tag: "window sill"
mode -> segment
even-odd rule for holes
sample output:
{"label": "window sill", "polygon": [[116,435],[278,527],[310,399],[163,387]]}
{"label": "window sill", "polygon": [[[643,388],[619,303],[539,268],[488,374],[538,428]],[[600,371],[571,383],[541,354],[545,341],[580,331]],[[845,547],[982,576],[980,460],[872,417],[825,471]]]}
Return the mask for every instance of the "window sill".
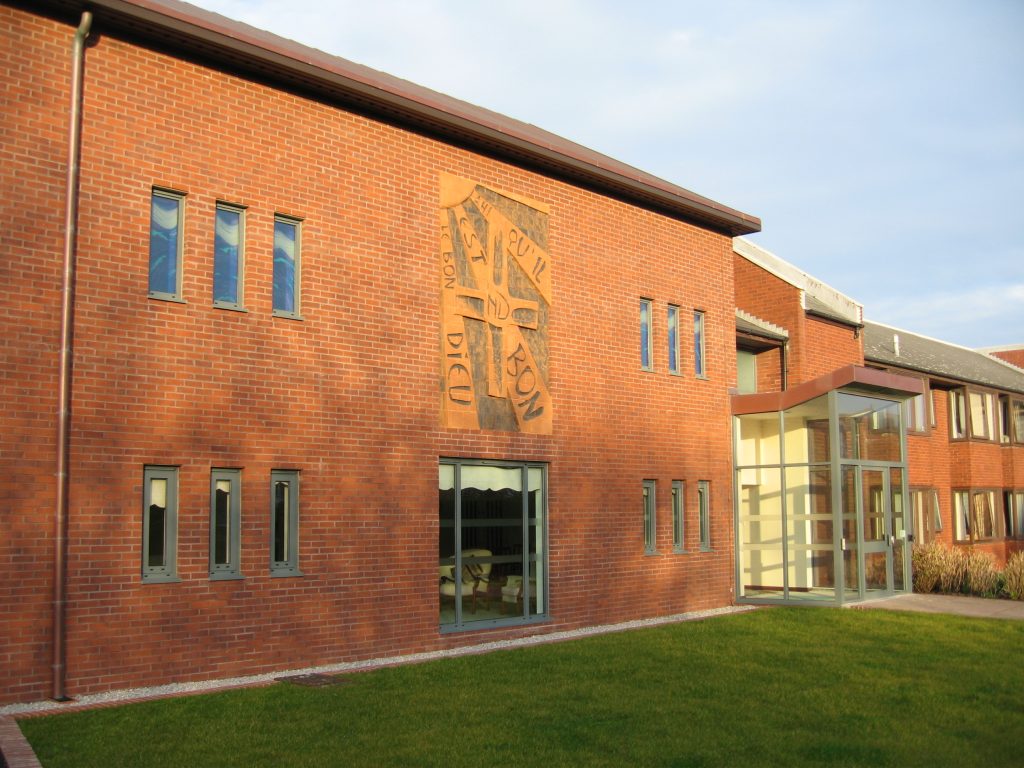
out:
{"label": "window sill", "polygon": [[304,320],[304,318],[301,314],[282,311],[280,310],[274,310],[271,316],[286,319],[300,321]]}
{"label": "window sill", "polygon": [[297,570],[283,571],[274,571],[272,570],[269,575],[272,578],[303,577],[305,574],[302,572]]}
{"label": "window sill", "polygon": [[461,625],[439,625],[439,631],[441,635],[487,630],[497,630],[529,625],[543,624],[551,622],[551,617],[547,614],[539,616],[532,616],[528,618],[521,617],[510,617],[506,619],[498,619],[475,622],[465,622]]}
{"label": "window sill", "polygon": [[248,310],[241,306],[237,305],[222,303],[214,302],[213,307],[216,309],[225,310],[243,313],[248,313]]}
{"label": "window sill", "polygon": [[176,575],[142,575],[142,584],[154,584],[175,583],[179,583],[183,580]]}
{"label": "window sill", "polygon": [[211,573],[209,576],[210,581],[235,581],[244,580],[244,575],[237,573]]}
{"label": "window sill", "polygon": [[151,293],[148,294],[148,298],[152,300],[160,301],[183,304],[187,303],[184,299],[174,295],[159,293]]}

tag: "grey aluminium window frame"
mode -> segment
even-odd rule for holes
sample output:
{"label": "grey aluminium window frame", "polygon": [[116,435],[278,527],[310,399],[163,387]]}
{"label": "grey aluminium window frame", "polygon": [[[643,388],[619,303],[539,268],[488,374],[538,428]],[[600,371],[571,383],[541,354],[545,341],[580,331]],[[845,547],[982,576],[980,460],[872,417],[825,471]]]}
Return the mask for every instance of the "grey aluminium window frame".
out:
{"label": "grey aluminium window frame", "polygon": [[652,479],[647,479],[642,482],[643,492],[644,547],[646,554],[657,554],[656,497],[656,481]]}
{"label": "grey aluminium window frame", "polygon": [[168,466],[146,465],[144,469],[142,504],[142,532],[141,575],[143,583],[164,583],[180,581],[176,569],[178,498],[178,466]]}
{"label": "grey aluminium window frame", "polygon": [[216,468],[211,470],[210,503],[210,529],[209,576],[213,580],[242,578],[240,566],[240,525],[241,469],[220,469]]}
{"label": "grey aluminium window frame", "polygon": [[[292,278],[291,295],[292,309],[277,307],[277,297],[272,295],[272,316],[302,320],[302,297],[301,290],[303,219],[277,212],[274,216],[274,239],[273,252],[277,250],[277,236],[278,226],[292,227],[294,232],[294,251],[292,255]],[[276,293],[276,286],[277,272],[275,255],[275,264],[272,264],[272,293]]]}
{"label": "grey aluminium window frame", "polygon": [[640,348],[641,370],[649,372],[654,370],[653,353],[653,300],[646,298],[640,298]]}
{"label": "grey aluminium window frame", "polygon": [[[184,245],[185,193],[167,188],[152,187],[150,199],[150,214],[148,276],[148,297],[154,299],[184,303],[182,290]],[[174,268],[174,284],[172,292],[154,287],[155,272],[154,265],[159,255],[155,248],[154,235],[157,223],[156,199],[173,200],[177,205],[176,221],[174,225],[175,243],[173,256]],[[167,227],[159,226],[160,230],[167,230]]]}
{"label": "grey aluminium window frame", "polygon": [[694,373],[697,378],[705,379],[708,378],[707,373],[706,348],[706,332],[705,314],[704,310],[694,309]]}
{"label": "grey aluminium window frame", "polygon": [[676,553],[682,553],[686,551],[685,546],[685,528],[684,524],[685,502],[685,481],[677,480],[672,481],[671,499],[672,503],[673,535],[673,551]]}
{"label": "grey aluminium window frame", "polygon": [[[217,200],[215,207],[215,221],[213,291],[213,306],[222,309],[227,309],[245,312],[244,305],[245,237],[245,218],[246,206]],[[216,246],[217,240],[216,228],[218,223],[221,210],[238,216],[237,244],[236,245],[237,253],[235,265],[235,302],[217,298],[216,288],[217,258],[218,254]]]}
{"label": "grey aluminium window frame", "polygon": [[270,488],[270,575],[282,577],[303,575],[299,568],[299,511],[300,472],[296,470],[272,470]]}
{"label": "grey aluminium window frame", "polygon": [[680,309],[678,305],[668,304],[666,313],[668,358],[668,370],[670,374],[677,375],[681,374],[680,355],[679,330]]}
{"label": "grey aluminium window frame", "polygon": [[701,551],[709,551],[711,547],[710,512],[710,482],[706,480],[699,480],[697,489],[699,534],[700,545]]}

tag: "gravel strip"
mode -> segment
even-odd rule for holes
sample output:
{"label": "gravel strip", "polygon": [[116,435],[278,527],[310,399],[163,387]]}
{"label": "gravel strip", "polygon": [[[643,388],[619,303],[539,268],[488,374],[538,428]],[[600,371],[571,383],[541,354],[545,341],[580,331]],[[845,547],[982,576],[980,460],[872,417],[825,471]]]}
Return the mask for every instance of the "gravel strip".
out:
{"label": "gravel strip", "polygon": [[282,677],[316,674],[337,674],[488,652],[558,642],[577,638],[751,611],[756,610],[756,606],[730,606],[720,608],[542,634],[442,650],[314,667],[284,670],[258,675],[118,690],[84,696],[69,702],[44,701],[0,706],[0,717],[7,715],[29,715],[82,709],[163,697],[269,684]]}

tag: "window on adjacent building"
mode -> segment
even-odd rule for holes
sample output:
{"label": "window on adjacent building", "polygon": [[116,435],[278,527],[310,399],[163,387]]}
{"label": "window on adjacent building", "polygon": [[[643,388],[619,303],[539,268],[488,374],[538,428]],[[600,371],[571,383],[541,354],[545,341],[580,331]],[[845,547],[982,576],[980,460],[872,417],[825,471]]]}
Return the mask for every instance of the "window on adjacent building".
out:
{"label": "window on adjacent building", "polygon": [[950,390],[949,398],[950,406],[950,423],[951,437],[955,439],[967,438],[967,415],[966,394],[964,390],[960,389]]}
{"label": "window on adjacent building", "polygon": [[673,549],[676,553],[685,551],[684,528],[684,492],[685,486],[683,481],[676,480],[672,482],[672,497],[673,543]]}
{"label": "window on adjacent building", "polygon": [[177,580],[176,563],[177,537],[177,511],[178,467],[146,466],[144,470],[143,501],[143,515],[142,578],[144,582],[165,582]]}
{"label": "window on adjacent building", "polygon": [[916,534],[915,539],[917,543],[926,544],[932,542],[935,538],[936,533],[942,530],[942,524],[937,491],[931,488],[925,489],[915,489],[911,491],[911,500],[913,508]]}
{"label": "window on adjacent building", "polygon": [[169,190],[153,189],[151,196],[151,217],[149,247],[149,296],[153,298],[180,301],[182,297],[182,276],[181,271],[183,240],[184,194]]}
{"label": "window on adjacent building", "polygon": [[1024,490],[1008,490],[1006,497],[1006,501],[1007,513],[1010,520],[1007,526],[1007,537],[1013,536],[1016,539],[1024,539]]}
{"label": "window on adjacent building", "polygon": [[300,220],[279,215],[275,217],[274,230],[273,271],[273,310],[275,315],[296,318],[300,317],[300,286],[301,278],[300,241]]}
{"label": "window on adjacent building", "polygon": [[654,554],[656,550],[656,515],[655,502],[656,480],[644,480],[642,485],[643,507],[644,541],[646,554]]}
{"label": "window on adjacent building", "polygon": [[908,431],[913,432],[926,432],[929,423],[928,404],[929,392],[926,385],[924,393],[915,396],[905,401],[903,405],[904,415],[904,420]]}
{"label": "window on adjacent building", "polygon": [[213,296],[214,305],[222,308],[239,309],[243,307],[244,243],[244,208],[226,203],[217,203],[215,217]]}
{"label": "window on adjacent building", "polygon": [[705,342],[705,313],[702,311],[694,311],[694,367],[695,375],[702,378],[706,377]]}
{"label": "window on adjacent building", "polygon": [[299,509],[299,472],[291,470],[272,470],[271,475],[271,546],[270,569],[271,575],[278,576],[300,575],[298,559]]}
{"label": "window on adjacent building", "polygon": [[210,530],[210,578],[237,578],[241,576],[240,561],[240,469],[215,469],[211,471]]}
{"label": "window on adjacent building", "polygon": [[652,351],[652,304],[651,300],[645,299],[640,299],[640,340],[641,348],[640,352],[641,362],[641,368],[648,371],[653,370]]}
{"label": "window on adjacent building", "polygon": [[1010,417],[1013,443],[1024,444],[1024,400],[1011,399],[1010,404]]}
{"label": "window on adjacent building", "polygon": [[995,493],[990,490],[958,490],[953,492],[954,510],[956,525],[955,535],[958,541],[983,541],[1000,537],[995,504]]}
{"label": "window on adjacent building", "polygon": [[711,546],[710,513],[710,485],[709,481],[702,480],[698,482],[698,507],[699,529],[700,546],[702,550],[709,550]]}
{"label": "window on adjacent building", "polygon": [[971,437],[981,439],[992,439],[992,395],[985,393],[970,391],[968,397],[970,412]]}
{"label": "window on adjacent building", "polygon": [[546,464],[441,459],[438,471],[439,512],[438,555],[439,576],[437,597],[440,625],[444,631],[477,628],[490,625],[520,623],[546,615],[546,476]]}
{"label": "window on adjacent building", "polygon": [[668,351],[668,369],[670,373],[677,374],[680,372],[679,365],[679,307],[670,304],[667,309],[667,329]]}

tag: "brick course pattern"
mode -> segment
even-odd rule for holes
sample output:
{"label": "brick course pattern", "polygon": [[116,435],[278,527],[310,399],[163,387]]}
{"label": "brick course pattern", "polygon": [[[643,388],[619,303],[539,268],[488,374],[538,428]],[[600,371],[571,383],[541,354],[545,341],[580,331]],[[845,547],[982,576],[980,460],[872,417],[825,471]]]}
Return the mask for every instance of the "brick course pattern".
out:
{"label": "brick course pattern", "polygon": [[[404,653],[726,605],[733,601],[732,485],[728,390],[735,382],[731,240],[724,236],[406,130],[100,34],[86,51],[74,345],[68,548],[67,689],[74,696],[115,688],[249,674]],[[50,686],[56,376],[71,26],[2,6],[0,32],[0,182],[5,250],[0,272],[11,288],[0,307],[4,443],[0,456],[0,501],[6,535],[0,539],[0,703],[45,698]],[[440,174],[453,174],[549,204],[548,248],[557,262],[550,319],[550,385],[556,416],[550,436],[440,429],[438,408],[437,211]],[[549,622],[535,626],[440,635],[438,628],[437,462],[448,456],[549,462]],[[179,466],[178,583],[141,583],[143,466]],[[147,298],[149,202],[154,185],[185,194],[182,303]],[[241,580],[213,581],[208,578],[210,469],[241,468]],[[246,206],[244,309],[241,313],[212,307],[213,226],[216,201]],[[301,471],[300,578],[269,577],[269,479],[272,468]],[[271,316],[273,221],[278,213],[302,218],[302,321]],[[666,304],[706,311],[706,381],[694,378],[692,350],[684,349],[681,376],[667,374]],[[644,556],[641,480],[658,480],[658,555]],[[687,554],[673,554],[669,488],[673,479],[686,480]],[[638,298],[654,299],[654,372],[640,371]],[[695,514],[697,480],[711,481],[711,552],[700,552]]]}

